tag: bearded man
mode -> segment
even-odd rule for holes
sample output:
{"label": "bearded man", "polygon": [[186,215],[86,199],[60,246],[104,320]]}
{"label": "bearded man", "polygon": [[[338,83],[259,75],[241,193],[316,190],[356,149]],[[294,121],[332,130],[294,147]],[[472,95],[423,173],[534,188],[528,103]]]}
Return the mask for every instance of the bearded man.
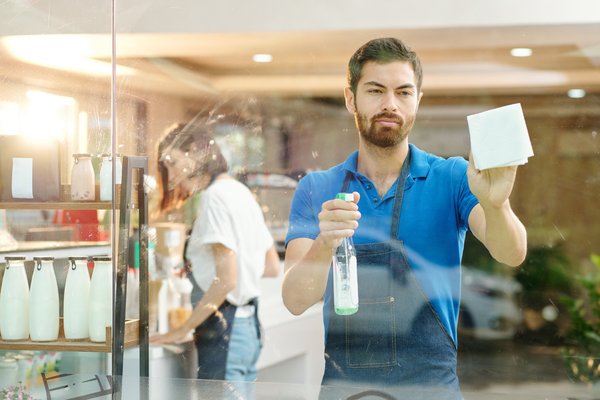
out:
{"label": "bearded man", "polygon": [[[358,149],[342,163],[325,171],[312,172],[301,180],[293,197],[286,240],[285,275],[282,289],[283,301],[291,313],[298,315],[322,300],[325,332],[325,366],[323,384],[383,388],[387,391],[409,387],[450,393],[450,398],[461,398],[456,370],[457,352],[457,326],[460,304],[460,272],[465,236],[468,229],[481,241],[496,260],[510,266],[521,265],[526,255],[526,229],[511,209],[509,200],[518,167],[512,166],[479,171],[462,157],[443,158],[424,152],[408,141],[421,98],[422,68],[418,55],[398,39],[382,38],[369,41],[355,52],[348,64],[348,86],[344,92],[346,108],[354,115],[359,136]],[[331,266],[332,252],[344,237],[352,236],[357,251],[359,308],[355,315],[336,315],[333,306]],[[354,202],[335,199],[337,192],[353,192]],[[436,392],[431,398],[445,398]]]}

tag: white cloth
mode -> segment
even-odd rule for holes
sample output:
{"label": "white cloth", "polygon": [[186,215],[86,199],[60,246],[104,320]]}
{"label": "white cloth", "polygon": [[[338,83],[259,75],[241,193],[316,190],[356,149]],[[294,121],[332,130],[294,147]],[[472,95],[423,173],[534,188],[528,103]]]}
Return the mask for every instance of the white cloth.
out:
{"label": "white cloth", "polygon": [[467,116],[473,159],[475,167],[481,170],[491,168],[515,165],[522,165],[528,162],[528,158],[534,155],[522,109],[520,102],[475,114]]}
{"label": "white cloth", "polygon": [[264,273],[266,251],[273,245],[274,241],[265,223],[263,214],[253,195],[246,186],[234,179],[217,179],[203,192],[186,253],[187,259],[191,262],[194,278],[201,289],[205,292],[211,284],[216,274],[215,261],[209,244],[218,243],[234,251],[237,257],[237,287],[227,295],[227,300],[237,306],[243,305],[260,294],[260,279]]}

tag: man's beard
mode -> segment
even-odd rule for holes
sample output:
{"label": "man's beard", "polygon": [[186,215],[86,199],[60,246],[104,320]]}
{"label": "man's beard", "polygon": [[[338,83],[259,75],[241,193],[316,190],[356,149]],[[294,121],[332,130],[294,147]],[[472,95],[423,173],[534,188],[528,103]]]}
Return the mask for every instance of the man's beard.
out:
{"label": "man's beard", "polygon": [[[408,120],[403,120],[395,114],[385,113],[381,113],[374,116],[369,123],[368,118],[363,114],[356,112],[355,119],[357,127],[362,138],[368,142],[378,147],[385,148],[394,147],[406,139],[414,123],[414,117]],[[375,120],[380,118],[384,118],[388,120],[394,120],[398,123],[395,127],[377,126]]]}

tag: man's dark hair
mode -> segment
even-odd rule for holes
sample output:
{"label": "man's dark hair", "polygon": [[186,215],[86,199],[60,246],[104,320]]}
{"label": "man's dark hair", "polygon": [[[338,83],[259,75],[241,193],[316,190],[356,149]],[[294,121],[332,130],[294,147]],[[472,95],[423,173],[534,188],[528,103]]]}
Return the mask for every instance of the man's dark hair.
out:
{"label": "man's dark hair", "polygon": [[374,62],[383,64],[398,61],[403,61],[408,62],[412,65],[415,77],[417,89],[420,93],[423,73],[420,60],[416,52],[413,51],[401,41],[395,38],[377,38],[366,43],[357,50],[349,60],[347,75],[348,84],[355,95],[358,82],[361,77],[363,67],[368,62]]}

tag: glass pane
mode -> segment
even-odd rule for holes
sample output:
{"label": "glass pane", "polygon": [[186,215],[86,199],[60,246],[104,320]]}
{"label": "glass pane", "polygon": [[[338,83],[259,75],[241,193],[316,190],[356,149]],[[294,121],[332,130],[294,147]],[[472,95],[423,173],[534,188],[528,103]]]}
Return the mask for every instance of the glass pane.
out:
{"label": "glass pane", "polygon": [[[150,243],[150,331],[153,336],[175,330],[178,336],[155,339],[176,345],[151,348],[150,376],[210,380],[225,377],[225,351],[231,331],[204,326],[198,332],[198,349],[192,341],[193,324],[177,331],[196,305],[213,307],[201,315],[223,328],[256,311],[249,298],[228,287],[227,301],[243,310],[239,315],[222,306],[224,295],[214,295],[218,261],[214,255],[229,248],[236,256],[260,253],[261,221],[246,235],[239,211],[254,201],[227,204],[214,193],[224,177],[205,168],[219,168],[216,146],[229,164],[228,175],[246,185],[255,197],[280,258],[279,276],[259,280],[263,346],[257,364],[256,382],[307,385],[308,396],[350,394],[372,389],[390,392],[443,386],[457,376],[465,398],[483,398],[500,392],[509,397],[573,395],[588,391],[587,383],[597,380],[596,267],[590,256],[598,252],[599,222],[595,205],[598,196],[600,107],[598,71],[599,6],[526,8],[523,4],[499,5],[487,3],[468,12],[430,4],[408,8],[386,3],[311,2],[237,4],[233,10],[221,3],[117,4],[117,73],[116,146],[121,154],[149,157]],[[468,116],[519,102],[534,155],[504,161],[520,163],[510,195],[510,206],[527,230],[527,255],[516,269],[502,263],[513,250],[500,250],[499,262],[488,251],[511,235],[503,232],[497,240],[469,218],[474,203],[465,173],[472,146]],[[358,177],[349,186],[361,194],[355,243],[358,249],[359,310],[354,316],[336,317],[331,309],[332,289],[328,286],[329,250],[322,252],[318,274],[299,282],[288,299],[317,287],[314,296],[290,310],[282,303],[283,263],[287,235],[288,257],[299,258],[318,235],[320,204],[342,190],[344,174],[335,171],[317,175],[345,161],[358,146],[366,158],[358,158]],[[423,67],[422,97],[419,103],[413,66],[395,62],[372,65],[367,85],[344,98],[348,60],[361,45],[376,37],[397,37],[417,52]],[[420,151],[414,149],[397,239],[385,260],[362,261],[374,248],[358,246],[389,241],[396,182],[405,153],[391,153],[375,140],[388,127],[408,123],[416,111],[414,125],[408,131],[408,142],[424,152],[451,159],[437,166]],[[355,108],[367,117],[362,125],[374,125],[372,145],[357,132]],[[256,295],[241,258],[235,258],[237,283]],[[518,8],[531,11],[521,18],[505,11]],[[249,350],[256,339],[252,334],[244,340]],[[488,238],[487,248],[470,230]],[[439,377],[425,377],[431,370],[441,371]],[[500,157],[500,150],[492,148],[491,159]],[[321,388],[324,371],[331,379]],[[494,227],[493,211],[485,219]],[[517,148],[511,139],[506,151]],[[588,282],[577,278],[592,273]]]}
{"label": "glass pane", "polygon": [[[27,393],[42,383],[41,375],[89,373],[110,374],[110,343],[102,353],[92,349],[107,343],[92,343],[89,333],[90,312],[87,299],[69,295],[69,290],[86,288],[93,274],[92,263],[85,260],[93,256],[112,256],[112,203],[99,198],[101,153],[111,153],[111,80],[112,70],[111,47],[111,1],[58,2],[54,1],[6,1],[0,7],[2,22],[0,29],[0,138],[1,143],[0,182],[0,254],[1,258],[0,327],[0,391],[6,398],[9,386],[21,383]],[[81,285],[67,284],[72,267],[69,257],[82,257]],[[25,256],[24,267],[17,266],[6,257]],[[108,306],[113,307],[106,281]],[[80,162],[75,170],[75,154],[88,154],[76,157]],[[47,267],[38,257],[49,257]],[[106,325],[100,321],[101,331],[105,333]],[[83,332],[72,330],[76,326]]]}

